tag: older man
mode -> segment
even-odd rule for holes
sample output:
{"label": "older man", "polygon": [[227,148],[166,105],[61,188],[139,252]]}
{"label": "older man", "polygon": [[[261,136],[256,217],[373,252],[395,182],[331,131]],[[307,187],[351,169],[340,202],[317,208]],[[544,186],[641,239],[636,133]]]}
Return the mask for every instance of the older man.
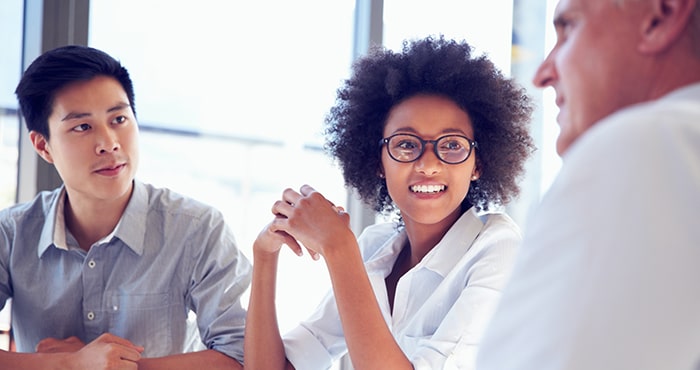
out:
{"label": "older man", "polygon": [[537,72],[533,82],[540,87],[554,87],[560,112],[558,118],[561,130],[556,147],[564,162],[561,171],[528,227],[512,277],[487,332],[477,360],[479,370],[530,369],[542,370],[565,369],[700,369],[700,217],[700,8],[698,0],[560,0],[554,20],[558,41]]}

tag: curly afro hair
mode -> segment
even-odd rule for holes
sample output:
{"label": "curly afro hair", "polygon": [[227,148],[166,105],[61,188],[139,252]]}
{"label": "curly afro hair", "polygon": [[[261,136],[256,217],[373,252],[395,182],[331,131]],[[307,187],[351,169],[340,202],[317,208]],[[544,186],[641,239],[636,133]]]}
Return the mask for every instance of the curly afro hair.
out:
{"label": "curly afro hair", "polygon": [[381,47],[373,47],[369,53],[354,63],[352,76],[338,89],[336,103],[325,118],[326,141],[324,148],[339,164],[343,172],[345,184],[355,188],[362,200],[376,211],[388,213],[396,210],[384,179],[379,177],[381,170],[381,148],[379,144],[390,110],[402,101],[419,94],[438,95],[452,100],[468,114],[471,119],[478,147],[475,152],[480,178],[471,184],[469,191],[462,203],[462,212],[474,206],[479,210],[488,210],[490,206],[506,204],[519,194],[518,180],[524,174],[524,163],[535,149],[528,131],[532,107],[531,102],[524,89],[511,79],[505,77],[486,56],[472,57],[472,46],[463,41],[448,40],[441,36],[403,42],[402,52],[394,52]]}

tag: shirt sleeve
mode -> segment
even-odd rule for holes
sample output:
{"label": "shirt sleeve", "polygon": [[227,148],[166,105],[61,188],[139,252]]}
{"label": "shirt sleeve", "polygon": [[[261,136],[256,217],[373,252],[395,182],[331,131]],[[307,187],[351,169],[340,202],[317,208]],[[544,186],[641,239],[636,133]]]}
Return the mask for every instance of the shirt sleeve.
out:
{"label": "shirt sleeve", "polygon": [[251,264],[237,247],[232,232],[225,223],[221,214],[213,210],[202,225],[196,226],[199,232],[194,233],[192,244],[197,253],[192,257],[195,263],[188,293],[191,308],[196,314],[201,339],[207,348],[219,351],[242,362],[243,358],[243,340],[246,311],[241,304],[241,296],[248,289],[251,278]]}
{"label": "shirt sleeve", "polygon": [[12,242],[7,232],[5,224],[5,218],[8,217],[8,212],[4,212],[0,211],[0,310],[4,308],[7,300],[12,297],[12,290],[11,288],[9,268],[10,248]]}
{"label": "shirt sleeve", "polygon": [[602,122],[579,140],[567,155],[562,170],[530,223],[510,282],[485,337],[478,359],[479,370],[524,369],[540,370],[627,369],[696,369],[700,356],[700,291],[696,288],[700,277],[700,255],[697,211],[700,207],[700,132],[697,128],[697,118],[689,121],[695,129],[672,130],[658,118],[645,124],[646,114],[632,115],[625,123]]}
{"label": "shirt sleeve", "polygon": [[[341,357],[347,353],[347,347],[333,291],[330,290],[321,302],[314,313],[297,327],[285,334],[283,338],[287,359],[298,369],[328,369]],[[395,232],[395,226],[388,224],[375,224],[365,229],[358,239],[364,262],[378,251],[382,246]]]}
{"label": "shirt sleeve", "polygon": [[283,338],[287,359],[293,364],[296,369],[329,369],[335,361],[347,352],[346,344],[343,331],[334,297],[331,291],[323,300],[313,315],[291,331],[285,334]]}

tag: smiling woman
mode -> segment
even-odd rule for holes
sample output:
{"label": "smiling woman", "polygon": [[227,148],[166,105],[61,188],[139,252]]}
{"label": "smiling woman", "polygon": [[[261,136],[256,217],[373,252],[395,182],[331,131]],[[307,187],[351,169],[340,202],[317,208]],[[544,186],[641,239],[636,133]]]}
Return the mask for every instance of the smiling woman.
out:
{"label": "smiling woman", "polygon": [[[272,207],[271,221],[254,242],[254,265],[245,336],[246,366],[255,369],[284,369],[290,364],[299,369],[325,369],[347,352],[356,368],[427,369],[474,369],[477,346],[507,280],[520,236],[516,223],[503,212],[487,211],[510,201],[519,191],[517,180],[523,174],[524,163],[534,148],[528,132],[531,107],[523,88],[501,74],[487,57],[473,57],[469,43],[429,37],[405,42],[400,52],[376,47],[354,63],[352,76],[338,89],[337,98],[326,119],[326,149],[341,166],[346,184],[356,189],[364,202],[378,211],[399,216],[399,222],[380,223],[367,227],[357,239],[350,230],[347,214],[334,212],[331,201],[309,186],[285,190]],[[303,247],[314,256],[322,256],[332,283],[332,291],[306,320],[282,336],[275,319],[277,307],[275,296],[279,255],[285,244],[301,256]]]}

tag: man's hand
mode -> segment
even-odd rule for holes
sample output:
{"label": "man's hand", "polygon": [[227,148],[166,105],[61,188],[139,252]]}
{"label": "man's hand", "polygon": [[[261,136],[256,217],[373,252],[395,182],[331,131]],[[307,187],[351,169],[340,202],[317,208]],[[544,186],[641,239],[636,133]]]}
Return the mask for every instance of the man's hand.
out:
{"label": "man's hand", "polygon": [[84,347],[86,345],[78,338],[74,336],[65,339],[47,338],[42,340],[37,344],[36,349],[36,353],[47,353],[70,352],[76,352]]}
{"label": "man's hand", "polygon": [[[53,342],[58,344],[52,348],[59,352],[70,352],[64,359],[66,368],[75,369],[95,370],[108,369],[122,369],[135,370],[139,368],[137,362],[141,357],[141,353],[145,348],[136,345],[125,339],[111,334],[104,334],[76,351],[70,351],[71,349],[75,350],[82,342],[79,340],[73,340],[69,338],[65,340]],[[49,347],[52,342],[48,340],[46,346]]]}

